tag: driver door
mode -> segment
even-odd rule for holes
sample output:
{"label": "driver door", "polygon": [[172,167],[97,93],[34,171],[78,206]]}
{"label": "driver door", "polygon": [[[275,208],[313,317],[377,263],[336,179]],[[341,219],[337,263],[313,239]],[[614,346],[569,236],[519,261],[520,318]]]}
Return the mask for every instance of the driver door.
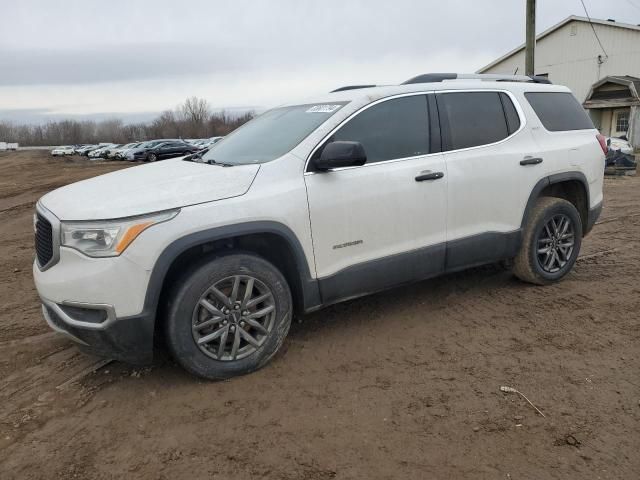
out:
{"label": "driver door", "polygon": [[[367,107],[338,127],[313,154],[305,173],[317,274],[319,279],[323,302],[327,303],[384,289],[403,283],[423,279],[444,271],[446,231],[446,201],[447,185],[446,166],[439,148],[439,128],[436,121],[430,123],[430,105],[435,113],[431,96],[423,93],[382,100]],[[319,156],[324,145],[336,140],[357,141],[363,145],[367,158],[365,166],[349,167],[324,172],[314,171],[313,160]]]}

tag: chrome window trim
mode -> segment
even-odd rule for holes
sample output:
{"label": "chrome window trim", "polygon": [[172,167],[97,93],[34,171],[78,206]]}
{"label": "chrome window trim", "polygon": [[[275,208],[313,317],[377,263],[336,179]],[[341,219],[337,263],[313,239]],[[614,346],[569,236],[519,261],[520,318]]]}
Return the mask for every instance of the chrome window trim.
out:
{"label": "chrome window trim", "polygon": [[52,246],[53,254],[51,259],[44,265],[40,265],[36,254],[36,263],[40,271],[45,271],[57,264],[60,258],[60,237],[61,221],[51,212],[47,209],[39,202],[36,205],[36,212],[45,218],[51,224],[52,232]]}
{"label": "chrome window trim", "polygon": [[[377,165],[428,157],[433,156],[467,151],[480,148],[484,148],[497,145],[505,142],[521,132],[525,127],[527,123],[526,117],[520,103],[515,95],[510,90],[491,88],[489,89],[462,89],[430,90],[393,95],[388,97],[381,98],[362,107],[350,115],[340,123],[326,135],[318,143],[307,157],[304,167],[304,176],[340,171],[359,168],[371,167]],[[472,93],[475,92],[489,92],[504,93],[510,98],[519,117],[520,125],[517,130],[503,139],[492,143],[452,150],[437,152],[416,156],[392,159],[356,166],[338,168],[323,172],[308,171],[310,161],[314,154],[324,143],[329,138],[337,131],[348,122],[367,109],[380,103],[398,98],[413,96],[446,93]]]}

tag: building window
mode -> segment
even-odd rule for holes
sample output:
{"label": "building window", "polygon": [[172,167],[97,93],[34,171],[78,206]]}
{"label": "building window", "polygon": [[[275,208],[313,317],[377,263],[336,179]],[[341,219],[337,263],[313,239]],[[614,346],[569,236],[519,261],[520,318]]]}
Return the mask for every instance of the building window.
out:
{"label": "building window", "polygon": [[629,113],[630,112],[626,111],[625,112],[621,112],[616,115],[616,132],[627,132],[629,128]]}

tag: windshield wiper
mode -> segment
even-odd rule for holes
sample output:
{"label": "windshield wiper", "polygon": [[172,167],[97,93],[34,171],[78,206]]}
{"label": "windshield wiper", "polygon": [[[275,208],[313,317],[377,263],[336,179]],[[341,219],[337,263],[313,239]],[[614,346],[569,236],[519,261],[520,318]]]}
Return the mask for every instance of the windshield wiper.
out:
{"label": "windshield wiper", "polygon": [[234,166],[234,164],[226,163],[217,161],[214,159],[210,159],[205,162],[211,165],[219,165],[225,167],[230,167]]}

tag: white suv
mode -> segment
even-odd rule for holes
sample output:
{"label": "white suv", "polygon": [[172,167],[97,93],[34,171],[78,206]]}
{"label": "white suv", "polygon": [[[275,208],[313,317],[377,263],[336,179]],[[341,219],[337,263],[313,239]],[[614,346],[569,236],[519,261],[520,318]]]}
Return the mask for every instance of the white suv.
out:
{"label": "white suv", "polygon": [[154,337],[162,340],[179,363],[195,375],[218,380],[262,367],[284,342],[294,312],[309,312],[330,304],[476,265],[506,260],[520,279],[543,285],[562,279],[574,265],[584,235],[589,232],[601,212],[605,142],[568,88],[551,85],[538,78],[427,74],[393,87],[346,87],[301,104],[286,105],[264,113],[215,145],[201,158],[176,159],[115,172],[61,188],[44,196],[37,204],[35,282],[42,300],[44,316],[52,328],[68,335],[95,353],[134,363],[146,363],[152,360]]}

